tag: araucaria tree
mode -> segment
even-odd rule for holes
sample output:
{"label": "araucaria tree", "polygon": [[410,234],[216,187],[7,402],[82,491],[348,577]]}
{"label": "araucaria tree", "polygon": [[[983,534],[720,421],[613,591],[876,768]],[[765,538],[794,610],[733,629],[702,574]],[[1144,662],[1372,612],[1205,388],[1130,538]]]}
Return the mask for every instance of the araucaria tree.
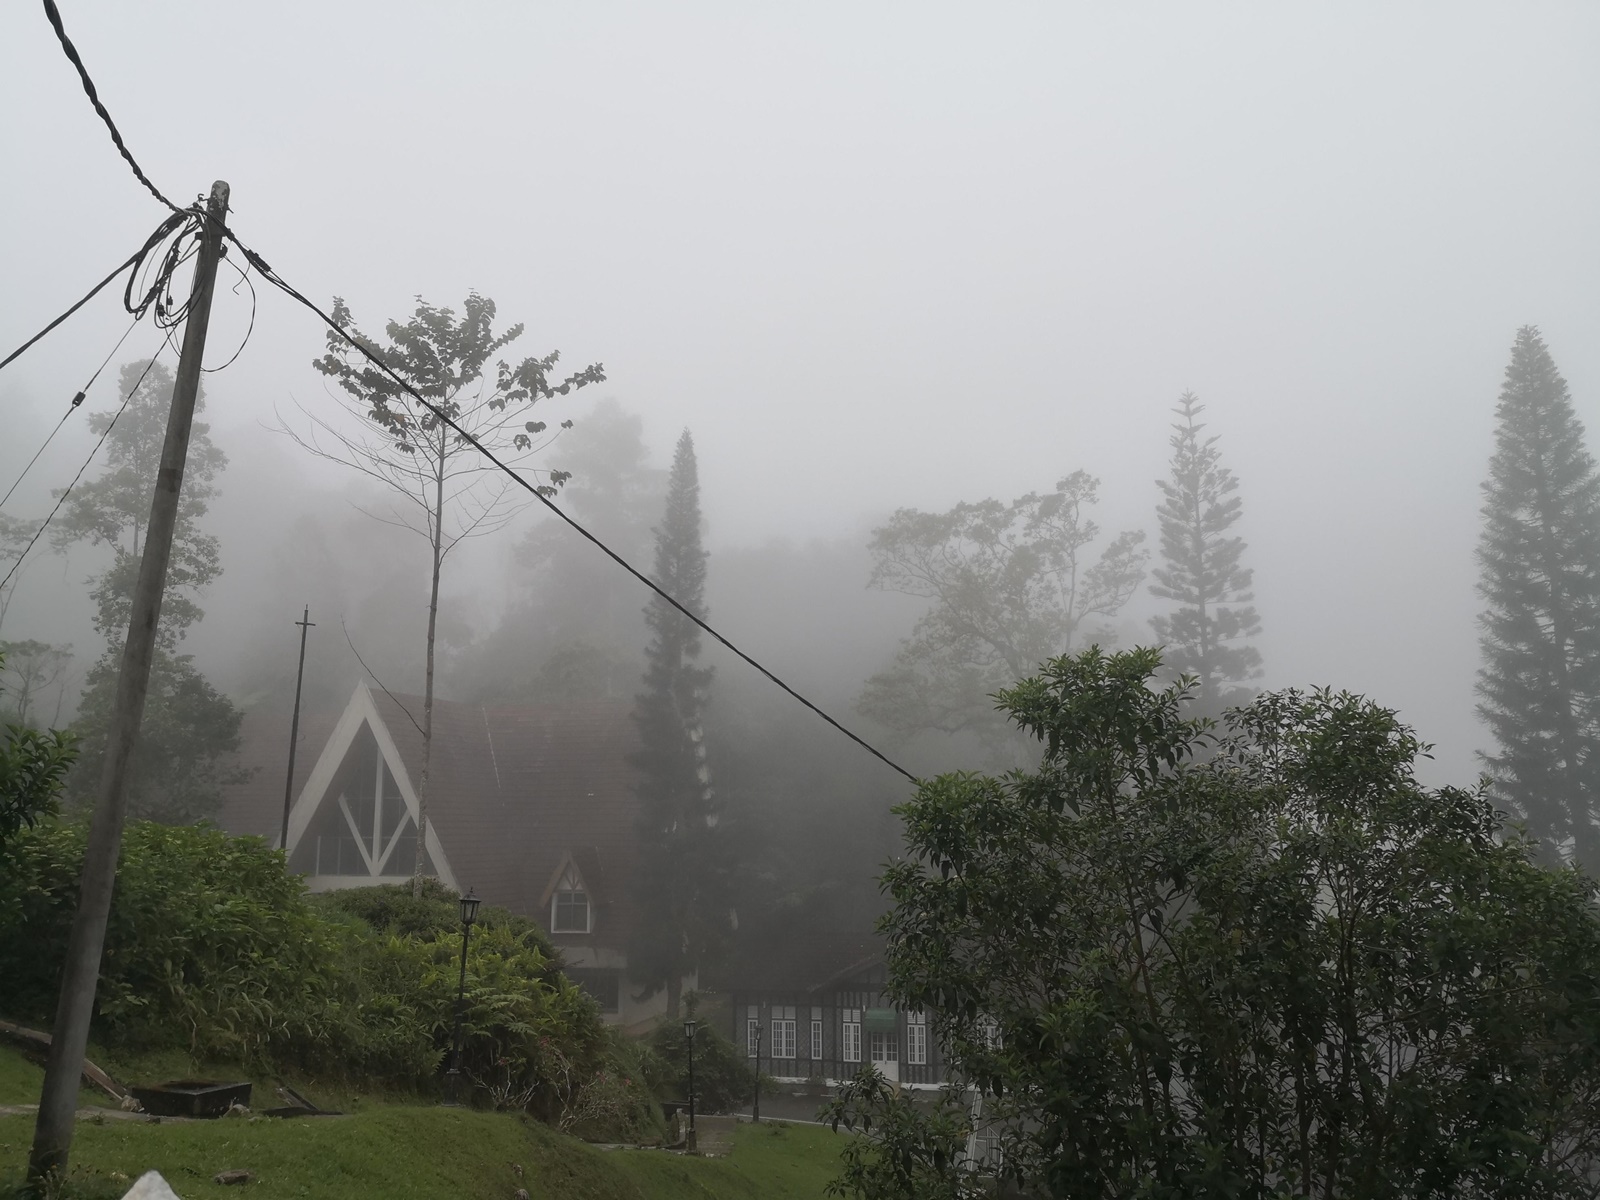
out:
{"label": "araucaria tree", "polygon": [[[701,649],[700,629],[681,612],[653,595],[644,613],[650,634],[642,692],[636,698],[635,716],[641,745],[633,760],[638,772],[640,859],[633,884],[637,918],[629,954],[629,974],[646,995],[666,990],[669,1015],[676,1016],[683,977],[713,962],[724,949],[731,930],[729,871],[719,830],[719,809],[706,758],[704,718],[713,669],[696,665]],[[703,620],[707,553],[702,549],[698,473],[692,438],[686,429],[677,444],[668,484],[665,514],[657,529],[653,578],[670,595]]]}
{"label": "araucaria tree", "polygon": [[1590,870],[1600,868],[1600,601],[1600,479],[1564,382],[1536,327],[1519,329],[1498,402],[1495,447],[1483,493],[1483,527],[1478,550],[1482,600],[1478,712],[1491,730],[1497,748],[1483,755],[1497,798],[1554,851],[1575,856]]}
{"label": "araucaria tree", "polygon": [[[889,992],[897,1008],[932,1012],[947,1069],[970,1091],[961,1110],[908,1107],[869,1076],[845,1091],[831,1115],[870,1134],[846,1143],[842,1192],[876,1200],[971,1196],[976,1177],[997,1167],[1029,1196],[1142,1200],[1593,1198],[1600,1171],[1600,935],[1595,882],[1577,871],[1537,867],[1480,790],[1422,787],[1414,771],[1427,748],[1388,711],[1362,697],[1323,691],[1269,693],[1225,714],[1218,733],[1186,714],[1182,688],[1152,686],[1160,661],[1150,649],[1105,655],[1096,649],[1051,661],[1001,697],[1007,712],[1042,745],[1040,769],[990,778],[963,772],[927,781],[903,808],[907,853],[886,870]],[[963,1144],[974,1114],[1004,1151],[996,1164],[967,1160]]]}
{"label": "araucaria tree", "polygon": [[969,733],[980,739],[997,759],[1006,759],[1012,736],[992,697],[1047,658],[1074,648],[1086,633],[1109,639],[1109,632],[1089,623],[1112,617],[1132,595],[1144,575],[1143,532],[1127,531],[1114,536],[1094,558],[1091,549],[1101,530],[1088,514],[1098,499],[1099,480],[1079,470],[1057,482],[1054,492],[1028,494],[1008,503],[992,499],[958,505],[944,514],[899,509],[886,525],[874,531],[870,545],[874,565],[868,586],[930,599],[931,607],[917,622],[890,667],[867,681],[859,708],[905,738],[926,732]]}
{"label": "araucaria tree", "polygon": [[1169,479],[1157,481],[1163,497],[1158,509],[1162,564],[1154,568],[1150,593],[1177,605],[1174,612],[1152,618],[1151,625],[1162,644],[1164,665],[1174,675],[1193,675],[1197,680],[1195,698],[1202,712],[1211,712],[1227,701],[1240,684],[1261,674],[1261,654],[1246,641],[1260,632],[1260,623],[1251,601],[1252,571],[1240,563],[1245,544],[1240,537],[1226,535],[1240,515],[1241,504],[1233,471],[1221,465],[1216,436],[1202,438],[1203,425],[1195,419],[1204,409],[1193,392],[1185,392],[1176,408]]}
{"label": "araucaria tree", "polygon": [[[355,433],[307,410],[310,429],[300,433],[280,423],[280,428],[313,453],[357,470],[402,497],[387,513],[368,514],[423,536],[431,552],[425,659],[422,768],[418,785],[419,814],[413,893],[420,896],[425,865],[434,698],[435,650],[442,566],[450,551],[465,538],[498,530],[517,510],[522,491],[439,416],[440,412],[511,465],[520,466],[540,447],[547,423],[529,419],[530,410],[540,402],[604,380],[603,366],[595,364],[553,383],[559,353],[527,358],[514,365],[495,357],[525,331],[521,323],[495,334],[493,300],[471,292],[458,319],[451,308],[437,308],[419,300],[411,320],[386,324],[387,345],[359,331],[343,299],[335,299],[332,317],[343,332],[328,330],[325,354],[312,365],[337,382],[348,410],[363,423]],[[432,408],[420,402],[348,342],[346,335],[405,380]],[[538,490],[551,496],[567,477],[562,471],[542,471]]]}
{"label": "araucaria tree", "polygon": [[[242,715],[225,696],[217,692],[178,648],[188,629],[204,615],[196,598],[221,572],[218,540],[199,528],[227,458],[210,440],[208,424],[196,420],[192,425],[182,497],[178,508],[139,744],[131,764],[128,813],[175,824],[193,821],[216,811],[225,786],[239,778],[235,764]],[[68,794],[79,803],[89,802],[98,783],[144,542],[146,520],[166,429],[173,377],[163,365],[140,361],[122,366],[119,393],[128,399],[120,416],[110,411],[91,415],[91,431],[106,434],[104,472],[73,490],[51,531],[58,549],[83,540],[110,548],[114,558],[105,572],[91,580],[96,629],[106,641],[106,650],[88,672],[74,729],[80,736],[81,755],[68,781]]]}

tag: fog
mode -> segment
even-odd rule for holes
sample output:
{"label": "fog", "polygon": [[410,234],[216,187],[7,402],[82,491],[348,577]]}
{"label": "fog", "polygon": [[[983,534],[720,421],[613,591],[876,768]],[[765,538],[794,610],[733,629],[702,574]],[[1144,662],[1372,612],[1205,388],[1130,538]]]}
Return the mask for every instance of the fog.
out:
{"label": "fog", "polygon": [[[576,422],[540,459],[554,467],[604,398],[637,417],[649,464],[664,469],[680,429],[692,428],[699,455],[713,622],[853,724],[852,701],[921,611],[907,598],[866,590],[868,534],[895,509],[1022,495],[1082,467],[1102,478],[1101,526],[1154,531],[1172,404],[1193,388],[1239,482],[1268,686],[1349,687],[1396,708],[1436,746],[1435,781],[1470,782],[1485,735],[1473,717],[1478,509],[1501,374],[1517,327],[1539,324],[1591,434],[1600,423],[1600,228],[1597,224],[1600,14],[1592,5],[1204,6],[210,4],[73,0],[62,15],[134,154],[159,185],[183,201],[226,178],[239,234],[319,304],[342,295],[366,328],[479,291],[528,332],[507,351],[606,364],[607,383],[550,404],[545,420]],[[216,685],[246,707],[291,686],[301,604],[313,609],[308,684],[321,699],[345,695],[359,676],[345,634],[390,689],[420,692],[427,544],[362,516],[363,486],[269,430],[276,409],[329,404],[316,319],[259,283],[253,329],[236,362],[206,379],[213,439],[231,459],[205,527],[220,538],[223,571],[186,646]],[[164,215],[121,163],[35,5],[0,8],[1,353],[20,343],[136,247]],[[0,488],[14,478],[128,324],[109,291],[0,375]],[[516,548],[540,519],[532,511],[448,563],[441,614],[444,695],[474,693],[473,649],[530,596]],[[75,644],[80,671],[98,652],[85,581],[104,559],[41,552],[21,577],[4,635]],[[41,517],[95,441],[75,413],[5,508],[11,516]],[[224,267],[207,361],[219,365],[245,337],[253,299]],[[117,364],[151,354],[157,332],[141,324],[91,391],[86,409],[111,408]],[[1141,591],[1117,619],[1124,644],[1146,636],[1157,603]],[[721,656],[718,685],[750,697],[769,686]],[[815,718],[777,696],[769,709],[812,746]]]}

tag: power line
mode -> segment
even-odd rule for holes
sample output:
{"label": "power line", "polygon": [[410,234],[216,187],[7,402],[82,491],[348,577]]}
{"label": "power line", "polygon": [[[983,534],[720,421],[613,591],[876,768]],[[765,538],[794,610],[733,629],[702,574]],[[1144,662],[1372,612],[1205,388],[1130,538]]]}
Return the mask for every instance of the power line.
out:
{"label": "power line", "polygon": [[348,645],[360,665],[390,700],[400,708],[420,734],[426,737],[426,733],[407,707],[387,688],[366,663],[355,647],[346,627],[344,619],[341,613],[340,624]]}
{"label": "power line", "polygon": [[230,229],[223,234],[234,243],[263,278],[318,316],[327,325],[406,392],[544,506],[687,619],[815,715],[913,783],[920,783],[915,775],[853,732],[707,623],[578,522],[502,460],[444,410],[427,399],[357,339],[352,337],[319,307],[282,278],[261,257],[243,243]]}
{"label": "power line", "polygon": [[62,491],[55,505],[14,561],[10,569],[0,581],[0,591],[11,580],[27,555],[38,541],[98,453],[115,424],[155,364],[160,352],[160,347],[147,363],[144,371],[126,395],[107,427],[67,488]]}
{"label": "power line", "polygon": [[0,510],[6,503],[73,412],[83,403],[89,390],[137,324],[139,318],[135,318],[85,384],[73,397],[61,418],[0,500]]}
{"label": "power line", "polygon": [[140,167],[129,151],[108,111],[99,99],[96,89],[76,48],[65,32],[61,17],[54,0],[43,0],[45,12],[68,58],[76,68],[84,90],[98,114],[107,127],[119,152],[139,181],[155,198],[175,213],[183,211],[157,189]]}
{"label": "power line", "polygon": [[[224,235],[234,243],[263,277],[318,316],[328,326],[523,489],[686,618],[814,714],[913,783],[918,783],[917,777],[835,719],[700,618],[568,514],[492,452],[437,405],[432,404],[374,354],[334,322],[330,316],[274,272],[263,259],[225,228]],[[100,100],[78,52],[66,34],[54,0],[43,0],[47,15],[67,56],[79,73],[85,91],[109,131],[116,146],[140,182],[176,215],[198,224],[202,216],[198,205],[186,212],[169,200],[152,184],[128,150],[112,118]],[[159,289],[188,255],[179,256],[180,235],[169,249],[155,287],[147,294],[138,312],[154,300],[157,306],[157,324],[169,327],[185,316],[187,304],[170,313],[162,305]],[[137,271],[129,283],[124,302],[130,304]]]}
{"label": "power line", "polygon": [[[0,370],[7,366],[76,312],[126,270],[142,261],[150,251],[183,223],[187,214],[178,213],[168,217],[135,253],[113,270],[81,298],[10,354],[0,361]],[[125,306],[131,299],[125,292]]]}

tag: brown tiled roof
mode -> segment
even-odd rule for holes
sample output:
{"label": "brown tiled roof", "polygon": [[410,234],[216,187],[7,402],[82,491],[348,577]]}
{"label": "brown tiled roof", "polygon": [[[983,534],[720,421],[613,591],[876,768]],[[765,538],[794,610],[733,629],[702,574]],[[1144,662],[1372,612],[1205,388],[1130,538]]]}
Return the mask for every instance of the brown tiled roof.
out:
{"label": "brown tiled roof", "polygon": [[863,975],[882,963],[884,941],[877,933],[826,927],[807,927],[806,922],[790,922],[768,926],[738,938],[728,962],[706,978],[707,987],[724,992],[775,992],[810,995]]}
{"label": "brown tiled roof", "polygon": [[[225,790],[223,803],[215,818],[217,825],[233,834],[263,836],[275,847],[280,837],[292,712],[286,707],[265,706],[246,712],[241,727],[240,764],[250,772],[246,781]],[[313,713],[302,711],[298,731],[293,794],[297,798],[343,710]]]}
{"label": "brown tiled roof", "polygon": [[[486,706],[436,700],[427,813],[458,883],[488,902],[549,922],[537,903],[562,857],[572,850],[595,904],[595,927],[585,944],[624,948],[632,909],[625,882],[633,875],[637,802],[629,757],[638,744],[629,702],[612,700],[534,707]],[[263,711],[246,715],[242,754],[245,764],[263,767],[228,795],[218,823],[233,832],[264,834],[275,842],[281,818],[289,714]],[[413,787],[421,783],[422,736],[400,705],[421,721],[422,698],[372,692],[373,701],[400,753]],[[296,796],[316,763],[341,713],[302,714],[295,786]]]}

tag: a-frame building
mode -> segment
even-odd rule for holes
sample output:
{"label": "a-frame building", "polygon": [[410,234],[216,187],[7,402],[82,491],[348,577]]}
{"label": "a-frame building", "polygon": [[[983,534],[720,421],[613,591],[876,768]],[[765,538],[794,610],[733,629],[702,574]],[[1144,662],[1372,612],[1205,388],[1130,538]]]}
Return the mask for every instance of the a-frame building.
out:
{"label": "a-frame building", "polygon": [[[609,1020],[631,1028],[645,1028],[664,1010],[663,994],[641,1002],[627,972],[627,949],[634,909],[630,886],[637,854],[635,772],[630,762],[638,741],[626,700],[532,707],[486,706],[437,701],[429,776],[426,871],[456,891],[473,888],[482,899],[539,921],[563,955],[568,974],[595,996]],[[361,684],[340,712],[303,714],[289,821],[288,861],[314,891],[404,882],[413,874],[422,761],[421,698],[380,693]],[[263,836],[276,846],[281,828],[289,720],[287,712],[256,710],[245,715],[242,758],[254,771],[248,781],[230,789],[217,821],[230,832]]]}

